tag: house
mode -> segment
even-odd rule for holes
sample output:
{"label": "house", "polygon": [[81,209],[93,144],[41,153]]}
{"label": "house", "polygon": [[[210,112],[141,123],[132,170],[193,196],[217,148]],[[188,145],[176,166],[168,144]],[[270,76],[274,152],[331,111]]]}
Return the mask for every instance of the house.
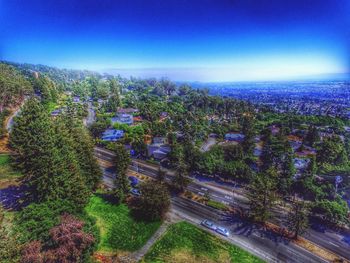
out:
{"label": "house", "polygon": [[295,168],[298,170],[306,169],[309,163],[310,163],[310,159],[300,158],[294,158],[293,161]]}
{"label": "house", "polygon": [[57,109],[51,112],[51,116],[54,117],[59,116],[62,112],[62,110],[61,109]]}
{"label": "house", "polygon": [[166,145],[156,144],[152,144],[147,146],[147,152],[149,157],[153,157],[158,160],[161,160],[165,158],[171,151],[171,150],[170,146]]}
{"label": "house", "polygon": [[154,137],[153,140],[153,144],[167,144],[168,142],[167,138],[165,137]]}
{"label": "house", "polygon": [[144,119],[140,116],[135,116],[134,118],[133,116],[133,120],[134,124],[136,122],[142,122],[143,120]]}
{"label": "house", "polygon": [[117,116],[112,118],[111,120],[112,124],[117,123],[121,124],[125,124],[129,125],[133,124],[133,116],[129,114],[120,114]]}
{"label": "house", "polygon": [[108,129],[104,132],[103,133],[101,139],[104,141],[109,141],[113,142],[118,140],[124,137],[124,132],[123,130],[109,129]]}
{"label": "house", "polygon": [[120,114],[131,114],[139,112],[139,110],[134,108],[121,108],[117,110],[117,113]]}
{"label": "house", "polygon": [[270,128],[272,135],[274,135],[274,136],[278,134],[280,132],[280,128],[276,125],[272,125]]}
{"label": "house", "polygon": [[161,121],[161,122],[168,118],[169,115],[168,112],[161,112],[159,121]]}
{"label": "house", "polygon": [[243,134],[237,133],[228,133],[226,134],[225,135],[225,140],[228,141],[242,142],[244,140],[245,136]]}
{"label": "house", "polygon": [[76,103],[80,103],[80,97],[78,96],[74,96],[73,98],[73,102]]}

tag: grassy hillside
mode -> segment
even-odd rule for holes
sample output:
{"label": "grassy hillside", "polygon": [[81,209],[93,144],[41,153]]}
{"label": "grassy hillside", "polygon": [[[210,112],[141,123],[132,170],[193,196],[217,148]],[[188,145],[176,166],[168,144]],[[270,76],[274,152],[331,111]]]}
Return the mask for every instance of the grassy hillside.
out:
{"label": "grassy hillside", "polygon": [[131,217],[129,208],[125,205],[115,205],[106,201],[101,197],[95,195],[91,199],[86,209],[87,213],[97,219],[97,225],[100,231],[101,239],[97,249],[100,251],[109,252],[126,251],[131,252],[140,249],[155,232],[160,226],[161,222],[157,222],[149,223],[140,221],[136,221]]}
{"label": "grassy hillside", "polygon": [[228,243],[209,233],[197,227],[186,222],[181,222],[170,226],[167,232],[161,239],[157,241],[146,255],[143,262],[158,263],[163,262],[184,263],[207,262],[205,263],[218,262],[238,262],[243,263],[247,262],[252,263],[264,262],[240,248]]}

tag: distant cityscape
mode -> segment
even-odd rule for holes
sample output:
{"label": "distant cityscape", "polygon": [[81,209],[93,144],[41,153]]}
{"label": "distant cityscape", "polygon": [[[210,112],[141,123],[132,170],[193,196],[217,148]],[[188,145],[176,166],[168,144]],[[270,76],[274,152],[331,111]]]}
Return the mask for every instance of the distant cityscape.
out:
{"label": "distant cityscape", "polygon": [[195,83],[190,85],[197,88],[208,88],[210,94],[225,97],[231,97],[248,101],[258,106],[266,106],[279,113],[293,113],[305,115],[313,115],[337,117],[346,119],[350,119],[350,81],[320,81],[316,82],[252,82],[230,83]]}

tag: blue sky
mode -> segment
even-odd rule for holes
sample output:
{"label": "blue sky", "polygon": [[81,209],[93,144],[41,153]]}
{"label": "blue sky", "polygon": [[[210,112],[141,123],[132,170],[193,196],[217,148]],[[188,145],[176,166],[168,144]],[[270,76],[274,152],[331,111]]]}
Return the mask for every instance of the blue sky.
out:
{"label": "blue sky", "polygon": [[247,80],[268,80],[291,79],[305,76],[349,72],[350,49],[350,1],[346,0],[182,0],[98,0],[77,1],[73,0],[0,0],[0,58],[10,61],[45,64],[60,67],[119,72],[125,75],[160,77],[165,76],[175,80],[221,81]]}

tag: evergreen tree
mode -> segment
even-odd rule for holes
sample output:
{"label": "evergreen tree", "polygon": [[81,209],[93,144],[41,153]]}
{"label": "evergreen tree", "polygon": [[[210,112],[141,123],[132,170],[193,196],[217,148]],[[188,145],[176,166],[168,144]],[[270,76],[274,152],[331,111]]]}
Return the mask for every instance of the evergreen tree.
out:
{"label": "evergreen tree", "polygon": [[26,185],[27,193],[26,197],[37,202],[42,202],[50,200],[67,200],[75,204],[79,210],[87,202],[88,194],[88,190],[81,175],[81,171],[75,156],[74,145],[67,131],[62,123],[58,121],[53,124],[44,107],[35,99],[30,99],[24,106],[20,115],[16,118],[14,127],[10,139],[10,145],[17,154],[16,161],[18,166],[24,173],[23,182]]}
{"label": "evergreen tree", "polygon": [[292,155],[291,153],[286,153],[284,157],[278,182],[278,189],[283,195],[287,195],[290,193],[293,177],[295,174],[296,170],[294,166]]}
{"label": "evergreen tree", "polygon": [[174,177],[173,178],[172,184],[174,188],[180,192],[183,192],[190,182],[190,180],[191,179],[187,178],[188,174],[187,168],[185,164],[181,161],[178,165],[176,169],[176,173]]}
{"label": "evergreen tree", "polygon": [[55,141],[55,146],[58,151],[57,158],[56,173],[49,181],[48,184],[52,186],[49,192],[48,200],[63,199],[70,201],[76,205],[78,209],[84,207],[88,200],[90,192],[86,181],[81,170],[75,149],[75,143],[66,127],[64,122],[59,119],[53,124],[56,132]]}
{"label": "evergreen tree", "polygon": [[159,167],[158,171],[157,172],[157,180],[162,183],[165,181],[166,177],[166,172],[164,171]]}
{"label": "evergreen tree", "polygon": [[304,233],[308,227],[308,219],[309,209],[305,202],[304,201],[300,201],[294,200],[292,207],[288,215],[287,221],[288,229],[294,233],[294,239],[297,239],[299,235]]}
{"label": "evergreen tree", "polygon": [[91,191],[95,190],[100,182],[102,177],[102,173],[96,159],[93,154],[94,146],[93,141],[87,130],[78,119],[68,115],[63,117],[64,119],[65,125],[73,141],[75,154],[83,177],[88,187]]}
{"label": "evergreen tree", "polygon": [[115,194],[115,195],[118,200],[118,202],[123,202],[130,189],[130,183],[127,177],[126,173],[131,160],[129,153],[126,150],[123,145],[117,144],[115,148],[115,152],[116,156],[115,159],[116,165]]}
{"label": "evergreen tree", "polygon": [[277,175],[277,171],[273,168],[269,168],[265,173],[261,173],[257,174],[250,184],[249,186],[250,190],[248,197],[250,201],[250,211],[253,218],[259,222],[264,222],[269,219],[271,215],[270,211],[276,199]]}
{"label": "evergreen tree", "polygon": [[308,129],[308,131],[305,137],[304,142],[305,142],[312,147],[317,143],[320,139],[317,129],[314,125],[310,125]]}
{"label": "evergreen tree", "polygon": [[41,104],[35,99],[29,99],[23,107],[19,116],[15,118],[15,123],[10,138],[10,145],[16,154],[15,156],[17,165],[23,172],[24,176],[23,181],[28,187],[28,191],[30,192],[30,197],[42,199],[47,192],[46,186],[47,186],[46,182],[52,174],[51,170],[54,166],[56,156],[59,154],[55,147],[54,132],[52,124],[47,113]]}
{"label": "evergreen tree", "polygon": [[348,159],[344,145],[342,141],[339,136],[333,135],[335,136],[333,136],[329,138],[325,138],[322,143],[317,155],[317,162],[321,164],[342,165],[348,162]]}

